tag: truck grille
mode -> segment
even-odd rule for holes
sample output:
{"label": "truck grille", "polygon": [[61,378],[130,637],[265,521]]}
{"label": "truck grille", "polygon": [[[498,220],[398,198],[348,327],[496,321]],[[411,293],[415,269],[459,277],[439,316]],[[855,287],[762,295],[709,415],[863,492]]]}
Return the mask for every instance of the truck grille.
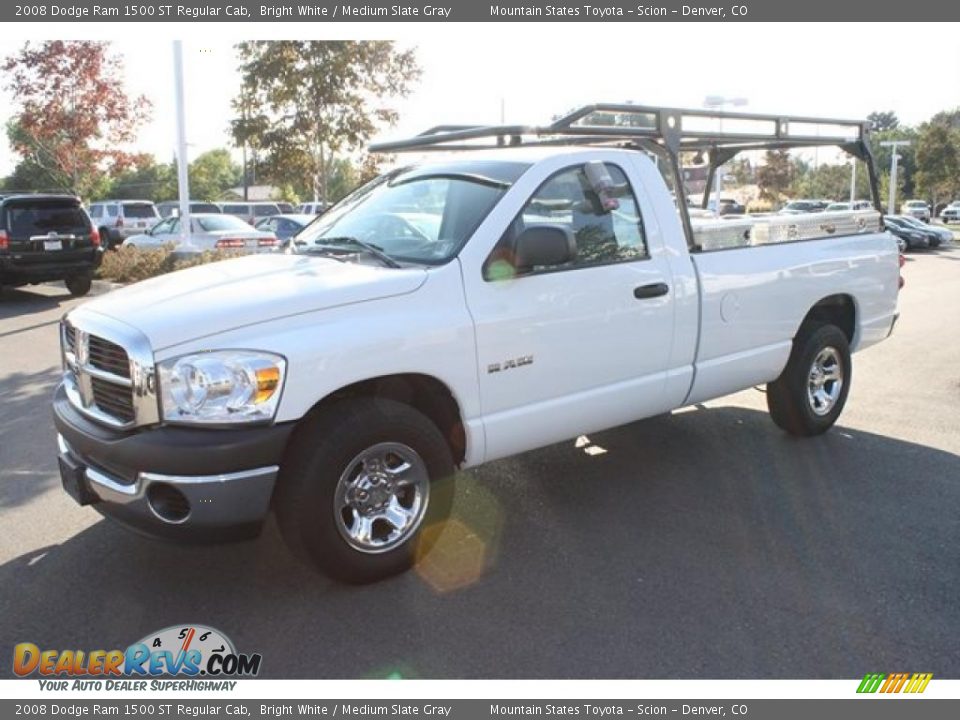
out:
{"label": "truck grille", "polygon": [[65,370],[64,384],[69,402],[82,413],[106,425],[123,429],[159,421],[152,354],[146,338],[125,326],[107,319],[97,318],[78,321],[71,317],[63,321],[61,335]]}
{"label": "truck grille", "polygon": [[102,338],[90,335],[88,339],[88,346],[89,362],[93,367],[124,378],[130,378],[129,359],[125,350],[118,345]]}
{"label": "truck grille", "polygon": [[132,423],[135,419],[135,413],[130,388],[119,386],[97,377],[92,377],[91,380],[94,404],[102,411],[118,419],[124,423]]}

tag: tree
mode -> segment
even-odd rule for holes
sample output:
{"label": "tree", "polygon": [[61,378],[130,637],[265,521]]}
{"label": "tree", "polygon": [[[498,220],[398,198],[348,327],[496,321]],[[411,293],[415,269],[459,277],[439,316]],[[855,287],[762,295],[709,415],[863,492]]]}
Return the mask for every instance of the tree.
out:
{"label": "tree", "polygon": [[309,178],[314,199],[329,200],[330,166],[336,155],[355,150],[367,141],[381,124],[394,124],[398,115],[388,102],[408,93],[410,85],[421,75],[413,51],[397,51],[390,41],[250,41],[237,45],[241,62],[242,88],[233,105],[237,115],[231,125],[231,132],[236,142],[256,149],[260,160],[260,170],[277,184],[284,184],[299,176]]}
{"label": "tree", "polygon": [[143,158],[134,168],[125,171],[116,176],[108,192],[103,194],[116,199],[147,199],[157,202],[174,199],[177,195],[177,175],[175,163],[158,163],[151,155]]}
{"label": "tree", "polygon": [[122,148],[135,139],[137,129],[148,118],[149,104],[145,97],[129,98],[123,89],[121,61],[108,53],[108,43],[88,41],[57,41],[36,44],[26,43],[21,50],[4,61],[2,68],[9,78],[5,86],[17,109],[11,141],[14,151],[47,174],[56,186],[87,196],[101,182],[104,171],[117,173],[133,165],[138,157]]}
{"label": "tree", "polygon": [[232,159],[228,150],[221,148],[202,153],[189,165],[189,182],[191,199],[207,201],[213,201],[219,199],[225,190],[236,186],[242,181],[242,169]]}
{"label": "tree", "polygon": [[765,154],[765,162],[758,167],[756,171],[757,180],[761,199],[767,200],[773,203],[779,203],[782,193],[790,186],[794,176],[794,165],[787,150],[768,150]]}
{"label": "tree", "polygon": [[957,147],[960,142],[960,132],[943,124],[935,124],[931,122],[921,126],[916,149],[916,171],[917,188],[920,193],[932,199],[934,206],[942,197],[953,197],[960,189],[960,152]]}
{"label": "tree", "polygon": [[899,120],[895,112],[891,111],[873,111],[866,117],[870,124],[872,132],[881,132],[893,130],[899,127]]}

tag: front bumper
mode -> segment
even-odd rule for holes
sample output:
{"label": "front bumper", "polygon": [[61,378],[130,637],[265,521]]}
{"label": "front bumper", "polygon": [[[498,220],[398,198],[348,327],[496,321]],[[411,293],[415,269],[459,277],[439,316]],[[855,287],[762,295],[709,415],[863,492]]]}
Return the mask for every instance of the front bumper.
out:
{"label": "front bumper", "polygon": [[58,432],[58,450],[64,487],[79,503],[92,505],[98,512],[142,533],[167,540],[212,542],[250,538],[258,533],[269,510],[273,489],[292,424],[240,429],[218,430],[159,427],[124,433],[102,427],[77,412],[69,402],[61,385],[54,397],[54,419]]}

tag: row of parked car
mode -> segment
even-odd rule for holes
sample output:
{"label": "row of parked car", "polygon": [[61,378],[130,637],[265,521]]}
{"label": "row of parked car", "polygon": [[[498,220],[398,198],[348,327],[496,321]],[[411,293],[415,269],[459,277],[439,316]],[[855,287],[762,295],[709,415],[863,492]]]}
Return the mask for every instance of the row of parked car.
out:
{"label": "row of parked car", "polygon": [[[306,203],[296,206],[282,202],[231,202],[217,203],[190,201],[191,217],[205,217],[204,223],[193,223],[191,230],[202,234],[208,232],[249,231],[251,226],[258,230],[271,234],[281,241],[285,241],[327,208],[320,202]],[[123,243],[138,246],[149,245],[150,231],[157,227],[161,235],[170,235],[170,229],[175,228],[173,235],[179,235],[179,222],[164,225],[161,221],[174,220],[179,213],[179,202],[154,203],[146,200],[109,200],[92,203],[87,210],[97,228],[104,247],[111,248]],[[131,238],[140,238],[137,242],[125,243]],[[231,222],[226,218],[233,218],[243,224]],[[207,231],[203,226],[217,229]],[[218,221],[215,216],[222,216]]]}

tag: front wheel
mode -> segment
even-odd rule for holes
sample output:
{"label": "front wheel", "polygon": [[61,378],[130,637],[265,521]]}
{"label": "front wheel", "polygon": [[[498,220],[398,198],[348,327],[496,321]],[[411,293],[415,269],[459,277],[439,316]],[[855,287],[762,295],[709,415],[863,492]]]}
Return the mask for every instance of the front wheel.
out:
{"label": "front wheel", "polygon": [[406,570],[429,549],[450,512],[453,498],[454,463],[443,435],[427,417],[407,405],[380,397],[342,400],[305,419],[296,432],[282,464],[274,504],[281,533],[291,550],[333,578],[352,583],[372,582]]}
{"label": "front wheel", "polygon": [[811,324],[801,328],[794,342],[794,346],[786,367],[779,378],[767,386],[768,409],[774,422],[788,433],[799,436],[812,436],[826,432],[837,420],[845,404],[851,381],[852,367],[848,340],[844,332],[832,324]]}

